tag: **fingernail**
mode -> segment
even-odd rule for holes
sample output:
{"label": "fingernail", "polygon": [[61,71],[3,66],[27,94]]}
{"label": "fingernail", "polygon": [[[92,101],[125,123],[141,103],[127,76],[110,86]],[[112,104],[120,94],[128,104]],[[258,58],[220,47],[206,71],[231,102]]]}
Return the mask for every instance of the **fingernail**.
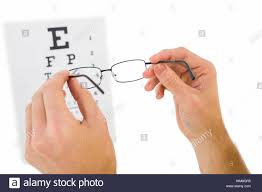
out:
{"label": "fingernail", "polygon": [[72,83],[80,86],[80,83],[77,77],[72,77],[68,80]]}
{"label": "fingernail", "polygon": [[156,73],[159,75],[165,70],[165,65],[163,64],[157,64],[154,68]]}
{"label": "fingernail", "polygon": [[149,90],[150,86],[150,84],[148,83],[144,86],[145,90]]}
{"label": "fingernail", "polygon": [[79,79],[76,77],[77,78],[73,78],[73,81],[77,84],[81,86]]}
{"label": "fingernail", "polygon": [[156,99],[159,99],[160,98],[160,94],[158,93],[157,92]]}

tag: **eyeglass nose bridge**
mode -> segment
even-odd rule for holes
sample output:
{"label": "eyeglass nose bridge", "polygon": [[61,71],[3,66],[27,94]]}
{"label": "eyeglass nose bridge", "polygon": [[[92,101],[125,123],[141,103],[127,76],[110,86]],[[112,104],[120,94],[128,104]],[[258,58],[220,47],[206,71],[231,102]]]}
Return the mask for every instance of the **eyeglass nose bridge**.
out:
{"label": "eyeglass nose bridge", "polygon": [[101,74],[102,73],[106,71],[112,71],[112,69],[110,68],[108,69],[101,70]]}
{"label": "eyeglass nose bridge", "polygon": [[101,75],[100,79],[102,80],[103,76],[103,72],[106,72],[107,71],[111,72],[112,75],[115,80],[115,75],[112,70],[112,68],[110,68],[108,69],[101,70]]}

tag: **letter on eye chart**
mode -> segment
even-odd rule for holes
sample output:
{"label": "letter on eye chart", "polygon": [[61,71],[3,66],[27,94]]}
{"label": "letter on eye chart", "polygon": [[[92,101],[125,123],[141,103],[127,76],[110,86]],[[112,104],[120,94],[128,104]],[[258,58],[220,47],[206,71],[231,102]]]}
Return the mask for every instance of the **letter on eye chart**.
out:
{"label": "letter on eye chart", "polygon": [[[68,34],[68,28],[66,27],[54,27],[50,28],[47,28],[47,31],[51,33],[52,37],[52,41],[53,45],[49,47],[50,51],[52,51],[64,49],[69,49],[69,42],[63,40],[63,37]],[[48,68],[50,68],[55,64],[56,56],[52,55],[50,56],[46,56],[47,65],[45,66]],[[67,61],[67,65],[72,65],[75,59],[76,59],[76,55],[72,53],[70,53],[65,55],[66,58],[67,56],[68,63]],[[49,79],[52,73],[51,71],[48,71],[44,73],[44,74],[47,79]]]}
{"label": "letter on eye chart", "polygon": [[52,33],[53,41],[53,45],[54,46],[50,47],[50,50],[60,49],[64,49],[69,48],[69,42],[65,41],[63,45],[61,44],[62,45],[58,45],[58,41],[61,40],[61,36],[58,36],[57,32],[59,31],[63,31],[66,35],[68,33],[67,28],[68,27],[57,27],[55,28],[48,28],[48,31]]}

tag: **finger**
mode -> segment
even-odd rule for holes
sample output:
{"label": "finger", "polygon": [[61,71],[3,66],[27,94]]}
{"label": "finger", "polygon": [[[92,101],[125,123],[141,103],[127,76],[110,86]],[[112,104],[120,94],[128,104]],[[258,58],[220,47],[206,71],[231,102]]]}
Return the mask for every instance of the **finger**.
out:
{"label": "finger", "polygon": [[159,99],[163,98],[164,96],[165,87],[163,85],[159,83],[156,88],[155,90],[156,94],[156,98]]}
{"label": "finger", "polygon": [[154,65],[151,65],[149,68],[144,71],[143,76],[145,78],[151,78],[155,76],[154,69],[153,70]]}
{"label": "finger", "polygon": [[42,88],[46,87],[47,86],[51,89],[58,90],[62,90],[65,83],[68,80],[69,76],[69,71],[65,70],[63,71],[61,71],[55,74],[47,81],[46,82],[43,86]]}
{"label": "finger", "polygon": [[33,134],[32,121],[32,105],[31,103],[27,105],[25,113],[26,113],[25,117],[26,123],[26,135],[25,152],[25,158],[30,164],[32,161],[32,157],[31,153],[32,149],[31,144],[33,142],[31,142]]}
{"label": "finger", "polygon": [[32,105],[31,103],[27,105],[26,112],[26,138],[25,153],[25,157],[26,161],[41,171],[46,170],[44,166],[45,165],[47,164],[46,160],[43,160],[39,154],[33,150],[32,145],[32,140],[34,137],[35,131],[34,133],[33,127],[32,118]]}
{"label": "finger", "polygon": [[173,55],[169,52],[166,52],[170,49],[166,49],[164,50],[163,50],[156,54],[150,57],[150,62],[152,63],[156,63],[160,61],[161,60],[168,60],[172,59]]}
{"label": "finger", "polygon": [[32,101],[32,125],[35,129],[35,132],[39,134],[36,135],[42,135],[39,132],[44,129],[45,126],[46,128],[46,115],[43,98],[42,92],[38,91],[37,91],[35,95],[33,96]]}
{"label": "finger", "polygon": [[150,79],[145,86],[145,90],[148,91],[150,91],[154,89],[159,82],[158,78],[156,77],[154,77]]}
{"label": "finger", "polygon": [[[172,53],[175,52],[175,53],[177,52],[173,50],[175,49],[164,49],[150,58],[151,63],[156,64],[160,61],[167,60],[165,61],[172,60],[185,60],[184,56],[183,56],[180,54],[176,54]],[[187,67],[180,63],[166,63],[170,66],[169,67],[176,71],[177,74],[179,75],[187,71]]]}
{"label": "finger", "polygon": [[32,130],[32,105],[31,103],[27,105],[26,110],[26,146],[27,148],[30,144],[31,146]]}
{"label": "finger", "polygon": [[161,51],[150,58],[150,60],[152,63],[156,63],[161,60],[183,60],[187,62],[190,66],[192,68],[193,68],[200,65],[205,63],[202,58],[191,52],[185,48],[181,47],[173,49],[166,49]]}
{"label": "finger", "polygon": [[183,96],[184,95],[190,91],[191,91],[192,88],[190,87],[182,81],[176,73],[165,64],[160,64],[162,65],[156,65],[154,69],[155,73],[161,84],[167,88],[175,97],[182,98]]}
{"label": "finger", "polygon": [[63,121],[67,118],[71,118],[73,117],[69,110],[68,109],[65,102],[64,95],[63,87],[69,77],[69,72],[67,71],[61,71],[56,74],[50,79],[45,83],[41,89],[43,96],[44,105],[46,113],[46,119],[47,123],[56,124],[60,122],[65,122]]}
{"label": "finger", "polygon": [[94,99],[91,94],[88,90],[82,88],[80,84],[76,78],[71,78],[68,82],[68,86],[72,95],[77,102],[80,110],[84,118],[87,122],[90,122],[97,118],[97,111],[99,111],[99,109]]}

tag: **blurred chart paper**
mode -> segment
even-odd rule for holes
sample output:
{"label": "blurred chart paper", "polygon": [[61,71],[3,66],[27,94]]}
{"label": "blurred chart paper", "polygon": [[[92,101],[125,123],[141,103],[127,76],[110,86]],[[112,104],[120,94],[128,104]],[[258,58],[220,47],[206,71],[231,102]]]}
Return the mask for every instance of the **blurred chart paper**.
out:
{"label": "blurred chart paper", "polygon": [[[10,66],[10,70],[17,117],[18,134],[21,135],[21,142],[24,142],[25,135],[24,116],[25,107],[30,100],[33,94],[39,87],[43,83],[55,73],[64,69],[68,70],[79,67],[95,66],[103,69],[108,68],[106,44],[105,24],[103,18],[90,18],[86,19],[63,20],[53,21],[42,21],[11,23],[5,24],[8,54],[8,61]],[[88,90],[92,93],[101,109],[104,113],[108,122],[111,136],[114,140],[114,132],[112,102],[109,76],[105,76],[100,86],[105,92],[104,96],[95,88]],[[77,105],[68,91],[67,85],[65,85],[65,90],[67,94],[65,101],[69,109],[78,119],[82,118]],[[84,85],[86,82],[80,82]]]}

